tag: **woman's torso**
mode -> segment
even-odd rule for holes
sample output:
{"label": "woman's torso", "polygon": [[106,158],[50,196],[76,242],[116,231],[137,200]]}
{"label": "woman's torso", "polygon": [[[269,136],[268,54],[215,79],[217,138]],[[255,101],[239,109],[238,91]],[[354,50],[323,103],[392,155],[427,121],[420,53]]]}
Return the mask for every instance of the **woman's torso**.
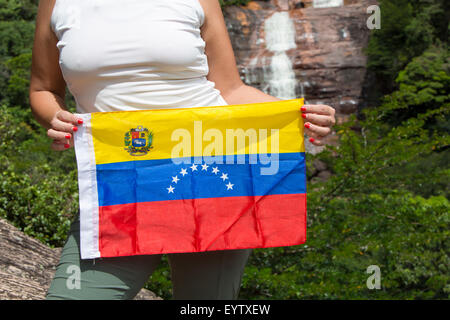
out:
{"label": "woman's torso", "polygon": [[200,35],[200,28],[204,20],[204,12],[198,0],[56,0],[51,19],[51,26],[58,39],[57,46],[60,52],[59,63],[65,80],[77,103],[77,112],[87,112],[209,106],[227,104],[212,82],[206,79],[209,70],[206,56],[204,52],[205,44]]}

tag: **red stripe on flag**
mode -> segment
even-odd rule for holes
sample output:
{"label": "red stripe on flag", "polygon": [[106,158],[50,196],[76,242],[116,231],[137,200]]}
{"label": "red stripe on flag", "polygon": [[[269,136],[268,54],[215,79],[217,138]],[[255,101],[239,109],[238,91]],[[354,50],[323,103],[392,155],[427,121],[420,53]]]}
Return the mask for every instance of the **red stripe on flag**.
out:
{"label": "red stripe on flag", "polygon": [[99,249],[102,257],[169,253],[269,247],[286,246],[302,244],[306,241],[306,194],[285,194],[253,197],[232,197],[160,201],[107,206],[100,207],[99,214]]}

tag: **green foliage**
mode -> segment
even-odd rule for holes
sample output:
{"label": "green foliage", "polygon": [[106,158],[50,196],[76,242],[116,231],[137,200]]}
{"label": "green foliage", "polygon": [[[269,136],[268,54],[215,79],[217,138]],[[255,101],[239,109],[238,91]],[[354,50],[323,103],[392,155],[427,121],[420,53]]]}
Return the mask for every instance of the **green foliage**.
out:
{"label": "green foliage", "polygon": [[38,1],[26,0],[0,0],[0,98],[0,102],[15,105],[24,105],[28,107],[28,95],[29,73],[31,62],[31,52],[33,43],[35,27],[35,22],[34,22]]}
{"label": "green foliage", "polygon": [[401,99],[404,105],[415,106],[426,104],[430,107],[434,104],[442,104],[450,102],[450,64],[448,50],[446,49],[432,47],[421,56],[414,58],[398,76],[396,81],[400,86],[399,95],[395,98]]}
{"label": "green foliage", "polygon": [[28,96],[29,77],[31,62],[31,49],[34,31],[34,25],[32,22],[20,21],[0,21],[0,102],[16,105],[29,105]]}
{"label": "green foliage", "polygon": [[26,121],[29,115],[20,108],[13,108],[2,104],[0,111],[0,216],[7,219],[27,234],[36,238],[52,246],[62,246],[65,240],[71,220],[78,210],[78,196],[74,151],[61,153],[49,151],[50,142],[43,129],[35,131]]}
{"label": "green foliage", "polygon": [[0,0],[0,21],[11,20],[34,20],[37,10],[39,0]]}
{"label": "green foliage", "polygon": [[[415,58],[401,71],[396,79],[396,83],[399,89],[384,99],[384,105],[388,104],[392,106],[393,112],[388,112],[383,120],[387,121],[391,124],[397,124],[411,117],[428,110],[433,109],[437,106],[450,104],[450,56],[447,48],[432,46],[421,55]],[[450,127],[445,119],[438,119],[435,125],[435,129],[448,131]]]}
{"label": "green foliage", "polygon": [[373,31],[369,43],[367,50],[368,56],[368,68],[374,75],[381,95],[392,92],[396,87],[395,80],[398,74],[411,60],[411,59],[420,55],[433,44],[437,45],[448,42],[450,2],[446,0],[380,0],[381,20],[381,28]]}
{"label": "green foliage", "polygon": [[145,287],[153,292],[160,297],[164,299],[172,299],[172,288],[171,275],[169,267],[168,259],[166,255],[163,255],[161,262],[158,267],[153,273],[150,278]]}
{"label": "green foliage", "polygon": [[24,53],[29,53],[32,48],[32,44],[34,36],[34,22],[12,20],[14,21],[0,21],[0,61],[14,57]]}
{"label": "green foliage", "polygon": [[31,62],[31,53],[24,53],[12,58],[8,60],[4,64],[9,75],[7,78],[6,89],[4,92],[3,101],[11,105],[19,106],[23,104],[29,105],[29,90]]}
{"label": "green foliage", "polygon": [[[449,233],[448,229],[450,204],[445,197],[434,197],[426,199],[395,191],[391,191],[386,194],[358,195],[354,198],[334,197],[326,206],[316,202],[318,193],[309,194],[309,201],[313,206],[306,245],[281,248],[261,249],[255,250],[246,269],[240,298],[247,299],[409,299],[446,298],[450,297],[449,254]],[[378,265],[381,270],[381,290],[369,290],[365,284],[369,275],[365,272],[370,265]]]}

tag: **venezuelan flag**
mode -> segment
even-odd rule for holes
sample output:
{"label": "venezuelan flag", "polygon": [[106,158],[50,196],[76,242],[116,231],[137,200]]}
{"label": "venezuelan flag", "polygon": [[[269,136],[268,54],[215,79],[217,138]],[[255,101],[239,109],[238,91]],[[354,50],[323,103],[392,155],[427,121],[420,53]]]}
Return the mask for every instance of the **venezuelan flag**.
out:
{"label": "venezuelan flag", "polygon": [[296,245],[306,242],[306,179],[303,126],[300,108],[303,104],[302,98],[275,102],[207,107],[79,114],[84,123],[75,134],[75,150],[77,159],[80,202],[81,254],[82,259],[136,255],[284,246]]}

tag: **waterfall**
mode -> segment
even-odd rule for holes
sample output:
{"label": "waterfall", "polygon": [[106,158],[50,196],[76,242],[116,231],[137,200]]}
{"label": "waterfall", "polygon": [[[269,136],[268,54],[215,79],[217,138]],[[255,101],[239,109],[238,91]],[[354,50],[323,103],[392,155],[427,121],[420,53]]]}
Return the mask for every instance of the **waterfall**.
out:
{"label": "waterfall", "polygon": [[272,58],[270,66],[271,72],[271,76],[268,80],[269,87],[272,95],[277,97],[281,99],[294,99],[296,96],[296,86],[297,82],[295,78],[295,74],[292,68],[292,63],[288,57],[285,52],[276,52]]}
{"label": "waterfall", "polygon": [[292,67],[292,63],[289,57],[287,56],[286,51],[290,49],[296,48],[295,37],[295,28],[293,23],[289,16],[288,12],[277,12],[265,21],[264,29],[265,35],[266,48],[273,53],[269,67],[264,67],[264,81],[268,84],[269,88],[270,94],[281,99],[292,99],[296,98],[296,88],[298,84]]}
{"label": "waterfall", "polygon": [[289,16],[288,12],[282,11],[284,12],[276,12],[269,18],[265,22],[264,28],[265,32],[266,47],[270,51],[274,52],[285,51],[296,47],[295,40],[295,30],[294,25],[292,21]]}
{"label": "waterfall", "polygon": [[343,0],[314,0],[313,3],[313,7],[316,8],[323,8],[334,7],[338,7],[343,5]]}

